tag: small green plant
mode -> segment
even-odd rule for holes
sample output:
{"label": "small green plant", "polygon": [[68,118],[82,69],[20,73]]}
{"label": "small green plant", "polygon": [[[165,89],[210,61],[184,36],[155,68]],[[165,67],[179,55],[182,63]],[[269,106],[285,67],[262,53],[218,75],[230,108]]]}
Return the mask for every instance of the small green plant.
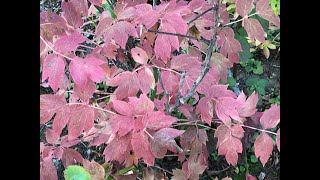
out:
{"label": "small green plant", "polygon": [[246,86],[249,86],[250,88],[249,94],[252,94],[253,91],[255,91],[260,95],[265,95],[265,88],[268,82],[266,79],[260,79],[257,77],[249,77],[246,81]]}
{"label": "small green plant", "polygon": [[66,180],[91,180],[91,176],[90,175],[83,167],[76,165],[71,165],[67,167],[67,168],[64,172],[64,176]]}
{"label": "small green plant", "polygon": [[241,61],[240,64],[243,68],[244,67],[247,72],[253,72],[255,74],[262,74],[263,72],[262,62],[257,60],[254,60],[252,57],[249,61],[245,62],[246,61]]}
{"label": "small green plant", "polygon": [[274,98],[270,98],[269,101],[270,104],[276,104],[280,105],[280,95],[278,95],[278,96]]}

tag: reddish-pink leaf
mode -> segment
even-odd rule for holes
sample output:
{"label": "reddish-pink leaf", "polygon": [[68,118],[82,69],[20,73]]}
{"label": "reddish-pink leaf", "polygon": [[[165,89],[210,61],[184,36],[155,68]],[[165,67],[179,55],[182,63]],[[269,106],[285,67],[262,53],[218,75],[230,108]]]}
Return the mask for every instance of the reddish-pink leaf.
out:
{"label": "reddish-pink leaf", "polygon": [[153,10],[152,6],[149,4],[139,4],[135,6],[136,10],[136,18],[133,20],[139,24],[141,23],[142,24],[147,28],[145,29],[150,29],[158,20],[160,18],[160,14],[155,10]]}
{"label": "reddish-pink leaf", "polygon": [[65,148],[64,152],[61,159],[62,163],[65,168],[69,166],[70,165],[74,165],[78,162],[79,163],[83,163],[83,158],[81,154],[75,150],[69,148]]}
{"label": "reddish-pink leaf", "polygon": [[255,0],[236,0],[236,11],[240,16],[245,17],[250,13],[254,6],[253,1]]}
{"label": "reddish-pink leaf", "polygon": [[135,9],[134,7],[130,7],[126,5],[128,4],[121,4],[119,3],[115,6],[114,11],[116,15],[118,20],[123,20],[131,18],[135,15]]}
{"label": "reddish-pink leaf", "polygon": [[[160,75],[164,85],[164,88],[171,94],[176,94],[179,88],[179,79],[176,74],[173,73],[169,71],[162,71]],[[159,94],[163,92],[163,90],[161,86],[159,81],[158,80],[157,89],[157,94]]]}
{"label": "reddish-pink leaf", "polygon": [[278,27],[280,27],[280,18],[274,14],[274,12],[271,7],[270,5],[270,1],[268,0],[259,0],[256,5],[257,13],[258,15],[272,23]]}
{"label": "reddish-pink leaf", "polygon": [[55,113],[59,113],[60,112],[65,108],[66,102],[64,95],[58,96],[60,95],[47,94],[45,95],[40,95],[40,124],[43,124],[49,121]]}
{"label": "reddish-pink leaf", "polygon": [[131,145],[132,145],[135,155],[139,158],[143,158],[143,160],[146,164],[150,166],[154,166],[154,162],[155,158],[151,151],[150,147],[150,143],[148,139],[148,135],[143,131],[138,132],[140,133],[136,133],[132,135]]}
{"label": "reddish-pink leaf", "polygon": [[61,6],[62,10],[64,13],[63,15],[66,19],[69,24],[75,28],[79,28],[83,23],[83,20],[81,18],[81,13],[77,11],[76,7],[75,6],[76,3],[64,1],[62,1]]}
{"label": "reddish-pink leaf", "polygon": [[145,94],[148,94],[150,91],[150,89],[154,89],[155,87],[155,81],[154,76],[152,71],[153,70],[148,67],[144,66],[141,70],[139,70],[138,74],[138,78],[140,83],[140,87],[141,91]]}
{"label": "reddish-pink leaf", "polygon": [[113,100],[112,103],[115,110],[119,113],[125,116],[133,116],[134,112],[133,107],[129,104],[126,102],[118,100]]}
{"label": "reddish-pink leaf", "polygon": [[131,49],[132,58],[133,58],[135,62],[142,64],[146,64],[148,60],[148,56],[146,52],[142,49],[138,47],[134,48]]}
{"label": "reddish-pink leaf", "polygon": [[201,63],[198,58],[199,57],[195,57],[188,54],[180,54],[182,55],[175,56],[172,58],[171,63],[171,69],[174,69],[180,71],[187,71],[194,67],[202,65],[201,64]]}
{"label": "reddish-pink leaf", "polygon": [[257,158],[260,158],[260,160],[263,166],[266,164],[269,158],[272,153],[273,147],[273,142],[272,138],[267,134],[268,133],[262,132],[257,138],[254,144],[254,151]]}
{"label": "reddish-pink leaf", "polygon": [[59,141],[60,134],[56,134],[55,131],[51,130],[53,129],[47,128],[46,129],[46,140],[48,143],[53,145],[58,144],[58,139]]}
{"label": "reddish-pink leaf", "polygon": [[243,137],[244,131],[241,126],[237,125],[234,126],[230,128],[224,125],[220,125],[217,129],[214,135],[214,137],[218,137],[218,144],[217,142],[218,150],[218,155],[225,155],[228,163],[233,165],[234,167],[237,163],[238,159],[238,153],[242,153],[242,144],[240,140]]}
{"label": "reddish-pink leaf", "polygon": [[254,176],[250,174],[246,174],[246,180],[256,180],[258,179]]}
{"label": "reddish-pink leaf", "polygon": [[101,18],[101,16],[98,24],[96,27],[96,34],[97,38],[100,38],[106,30],[108,26],[109,27],[113,21],[113,18],[111,17],[107,17]]}
{"label": "reddish-pink leaf", "polygon": [[196,107],[196,112],[200,112],[201,114],[201,121],[205,122],[210,125],[212,121],[214,108],[213,107],[213,103],[211,99],[207,97],[204,97],[200,99],[197,106]]}
{"label": "reddish-pink leaf", "polygon": [[47,159],[41,163],[40,168],[40,180],[58,180],[57,170],[56,169],[53,163],[51,158],[49,158]]}
{"label": "reddish-pink leaf", "polygon": [[86,87],[86,85],[89,77],[93,82],[99,82],[105,77],[105,73],[103,69],[99,66],[101,65],[105,63],[105,62],[90,55],[85,58],[86,59],[81,59],[77,57],[75,57],[73,61],[71,61],[69,66],[70,72],[71,75],[74,81],[79,87],[83,91]]}
{"label": "reddish-pink leaf", "polygon": [[96,135],[96,138],[95,136],[91,142],[90,141],[89,147],[96,146],[98,146],[102,144],[107,142],[109,140],[110,136],[109,134],[104,134],[100,133]]}
{"label": "reddish-pink leaf", "polygon": [[143,123],[145,128],[154,129],[152,130],[157,130],[162,128],[169,127],[172,123],[177,121],[175,117],[169,116],[164,113],[165,112],[159,111],[150,111],[143,119]]}
{"label": "reddish-pink leaf", "polygon": [[110,117],[111,124],[112,130],[111,128],[111,133],[115,133],[118,132],[118,136],[121,137],[125,135],[130,132],[133,127],[135,122],[133,117],[124,116],[118,115],[116,115],[111,118]]}
{"label": "reddish-pink leaf", "polygon": [[174,152],[181,151],[181,149],[176,143],[174,139],[175,138],[181,135],[184,131],[171,128],[165,128],[161,129],[155,133],[151,142],[151,150],[153,154],[156,158],[164,158],[165,155],[167,151],[167,149]]}
{"label": "reddish-pink leaf", "polygon": [[49,54],[44,60],[43,64],[42,81],[47,80],[45,79],[49,78],[48,82],[53,91],[56,91],[60,85],[64,74],[65,64],[62,58],[61,57],[54,54]]}
{"label": "reddish-pink leaf", "polygon": [[154,109],[154,104],[145,94],[141,94],[139,98],[135,97],[129,97],[129,104],[133,107],[135,115],[143,115],[147,114],[147,112],[155,110]]}
{"label": "reddish-pink leaf", "polygon": [[188,26],[184,19],[179,15],[176,13],[165,13],[163,17],[162,18],[163,22],[164,20],[173,27],[176,32],[176,33],[181,34],[186,34],[188,30]]}
{"label": "reddish-pink leaf", "polygon": [[233,66],[233,62],[230,61],[230,60],[220,53],[212,53],[211,61],[210,63],[211,67],[217,70],[220,74],[221,80],[223,80],[225,83],[227,80],[227,69],[232,67]]}
{"label": "reddish-pink leaf", "polygon": [[84,90],[81,90],[76,83],[75,85],[74,83],[74,89],[73,87],[74,94],[78,97],[84,102],[88,102],[88,101],[93,95],[96,89],[96,85],[93,81],[89,80],[88,80]]}
{"label": "reddish-pink leaf", "polygon": [[280,153],[280,127],[277,132],[276,140],[276,144],[279,151]]}
{"label": "reddish-pink leaf", "polygon": [[264,43],[265,40],[263,27],[262,27],[260,23],[257,19],[250,18],[243,20],[243,26],[247,33],[249,38],[253,41],[254,41],[254,39],[258,40],[259,42]]}
{"label": "reddish-pink leaf", "polygon": [[[116,137],[108,144],[103,153],[105,156],[105,162],[107,162],[111,160],[118,160],[120,164],[121,163],[126,159],[125,151],[126,152],[130,143],[131,137],[131,133],[129,133],[124,136],[120,137]],[[130,156],[130,153],[129,154]]]}
{"label": "reddish-pink leaf", "polygon": [[81,35],[80,33],[75,31],[75,32],[69,35],[62,36],[62,37],[57,40],[54,44],[54,48],[56,51],[61,53],[68,52],[76,50],[77,47],[82,43],[88,39],[86,37]]}
{"label": "reddish-pink leaf", "polygon": [[262,126],[263,129],[270,129],[276,127],[277,125],[280,121],[280,106],[276,105],[272,105],[272,107],[264,112],[261,118],[260,117],[260,122]]}
{"label": "reddish-pink leaf", "polygon": [[131,72],[125,71],[110,79],[108,85],[111,86],[118,86],[114,93],[115,94],[116,94],[117,99],[121,100],[122,99],[126,97],[135,96],[138,92],[140,88],[139,80],[136,72]]}
{"label": "reddish-pink leaf", "polygon": [[255,114],[256,110],[257,112],[256,106],[258,102],[259,98],[258,99],[258,94],[257,94],[254,92],[252,93],[250,97],[246,100],[246,97],[244,93],[242,91],[236,100],[239,101],[241,105],[237,108],[238,110],[239,116],[244,117],[249,117]]}
{"label": "reddish-pink leaf", "polygon": [[69,141],[67,136],[63,136],[61,139],[60,146],[65,147],[65,148],[68,147],[74,146],[78,144],[80,141],[80,140],[76,138],[77,139],[70,140]]}
{"label": "reddish-pink leaf", "polygon": [[88,160],[84,159],[83,164],[84,169],[90,174],[92,179],[95,180],[104,180],[105,172],[104,167],[102,166],[98,163],[93,160],[91,162]]}
{"label": "reddish-pink leaf", "polygon": [[94,123],[94,110],[91,108],[85,105],[73,105],[70,111],[71,111],[71,116],[68,125],[68,139],[71,140],[76,138],[81,135],[83,131],[87,132],[93,127]]}
{"label": "reddish-pink leaf", "polygon": [[236,108],[239,106],[239,102],[237,100],[230,97],[221,97],[223,98],[219,98],[216,102],[215,109],[215,111],[218,117],[226,126],[230,126],[231,124],[231,118],[235,120],[237,120],[241,121],[241,117],[240,117],[238,112]]}
{"label": "reddish-pink leaf", "polygon": [[227,57],[233,62],[238,62],[239,59],[240,58],[235,56],[239,54],[238,53],[242,51],[242,48],[240,42],[236,39],[234,37],[234,33],[232,29],[228,27],[224,27],[219,33],[220,43],[217,39],[217,45],[222,47],[221,48],[220,53]]}
{"label": "reddish-pink leaf", "polygon": [[111,43],[109,42],[113,39],[121,48],[125,49],[125,46],[129,36],[130,35],[134,37],[138,37],[137,33],[133,25],[132,24],[125,21],[121,21],[114,24],[114,25],[107,28],[105,33],[104,34],[104,39],[105,43]]}

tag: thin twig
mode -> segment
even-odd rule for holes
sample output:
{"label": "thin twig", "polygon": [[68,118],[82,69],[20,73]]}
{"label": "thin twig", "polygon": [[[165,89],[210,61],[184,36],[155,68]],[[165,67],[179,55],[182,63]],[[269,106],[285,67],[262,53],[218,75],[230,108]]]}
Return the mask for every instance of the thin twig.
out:
{"label": "thin twig", "polygon": [[188,24],[192,24],[191,23],[199,18],[208,12],[214,9],[214,7],[212,7],[206,10],[200,14],[199,14],[194,18],[190,21],[189,20]]}
{"label": "thin twig", "polygon": [[178,72],[171,69],[164,68],[154,65],[150,65],[153,67],[163,70],[168,71],[181,75],[182,74]]}
{"label": "thin twig", "polygon": [[186,102],[194,95],[194,92],[197,87],[200,83],[209,70],[210,61],[212,54],[214,46],[215,46],[217,29],[218,21],[218,12],[219,0],[218,3],[214,6],[215,14],[215,23],[213,28],[214,32],[210,41],[209,45],[207,49],[207,54],[204,62],[203,67],[200,74],[189,90],[187,94],[181,98],[179,98],[179,102],[178,100],[176,104],[169,109],[169,113],[173,112],[174,110]]}
{"label": "thin twig", "polygon": [[155,167],[170,174],[173,176],[174,174],[171,172],[158,166],[153,166]]}
{"label": "thin twig", "polygon": [[152,139],[154,139],[152,135],[144,128],[143,131]]}
{"label": "thin twig", "polygon": [[66,58],[67,59],[71,60],[72,62],[73,59],[64,55],[59,53],[52,48],[40,35],[40,39],[44,42],[47,47],[49,47],[49,49],[50,49],[56,54]]}
{"label": "thin twig", "polygon": [[186,72],[185,71],[181,73],[180,84],[179,85],[179,89],[177,95],[176,102],[175,101],[176,105],[178,103],[177,100],[178,102],[182,91],[182,90],[186,76]]}
{"label": "thin twig", "polygon": [[206,171],[208,175],[212,176],[213,175],[217,175],[229,169],[231,167],[229,166],[221,170],[216,171],[212,170],[209,171],[209,170]]}
{"label": "thin twig", "polygon": [[[169,108],[170,108],[169,104],[170,98],[170,94],[166,89],[164,86],[161,76],[160,74],[159,76],[159,81],[161,86],[164,91],[166,98],[165,106],[165,110],[169,115]],[[159,69],[158,68],[159,75],[160,73]]]}
{"label": "thin twig", "polygon": [[225,26],[234,24],[235,23],[242,21],[247,18],[248,18],[257,14],[258,13],[254,13],[249,15],[245,18],[244,18],[231,22],[226,24]]}

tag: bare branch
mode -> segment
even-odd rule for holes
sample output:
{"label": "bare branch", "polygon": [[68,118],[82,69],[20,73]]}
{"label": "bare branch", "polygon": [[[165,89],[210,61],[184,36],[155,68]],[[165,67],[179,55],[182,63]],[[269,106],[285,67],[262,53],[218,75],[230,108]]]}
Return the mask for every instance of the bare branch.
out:
{"label": "bare branch", "polygon": [[178,91],[176,100],[176,104],[179,103],[179,101],[178,103],[181,94],[184,83],[186,76],[186,72],[184,72],[186,71],[182,72],[180,80],[179,90]]}
{"label": "bare branch", "polygon": [[191,23],[199,18],[205,14],[212,10],[214,10],[214,7],[213,7],[211,8],[210,8],[206,10],[200,14],[198,14],[195,18],[188,22],[188,24],[192,24]]}
{"label": "bare branch", "polygon": [[183,104],[191,98],[194,94],[194,92],[196,88],[200,83],[206,74],[209,70],[210,61],[214,47],[216,41],[216,37],[218,22],[218,4],[217,4],[213,7],[215,11],[215,23],[213,28],[214,30],[214,32],[210,41],[209,45],[207,49],[206,57],[204,62],[203,67],[200,74],[189,90],[188,93],[177,101],[176,101],[177,103],[169,109],[169,113],[173,112],[174,110]]}

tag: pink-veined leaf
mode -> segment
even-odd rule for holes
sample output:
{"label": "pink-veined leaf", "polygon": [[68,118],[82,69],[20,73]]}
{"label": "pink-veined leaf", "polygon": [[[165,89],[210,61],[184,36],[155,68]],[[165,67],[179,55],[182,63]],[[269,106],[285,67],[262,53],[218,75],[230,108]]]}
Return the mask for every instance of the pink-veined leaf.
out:
{"label": "pink-veined leaf", "polygon": [[244,20],[243,21],[243,26],[247,33],[249,38],[253,41],[254,41],[254,39],[258,40],[259,42],[264,43],[265,41],[264,32],[263,28],[260,23],[257,19],[249,18]]}
{"label": "pink-veined leaf", "polygon": [[41,163],[40,170],[40,180],[58,180],[57,170],[54,165],[52,161],[52,158],[49,158],[45,160]]}
{"label": "pink-veined leaf", "polygon": [[74,81],[79,87],[82,91],[83,90],[85,89],[87,84],[88,78],[92,80],[94,82],[99,82],[105,77],[105,73],[101,66],[99,65],[105,64],[105,62],[90,55],[83,59],[76,57],[71,61],[69,65],[70,73]]}
{"label": "pink-veined leaf", "polygon": [[276,144],[279,151],[280,153],[280,127],[277,132],[276,140]]}
{"label": "pink-veined leaf", "polygon": [[254,176],[250,174],[246,174],[246,180],[256,180],[258,179]]}
{"label": "pink-veined leaf", "polygon": [[200,99],[197,106],[196,107],[196,112],[200,112],[201,114],[201,121],[205,122],[210,125],[211,125],[212,120],[214,111],[213,103],[211,99],[207,97],[204,97]]}
{"label": "pink-veined leaf", "polygon": [[230,128],[224,125],[220,125],[213,136],[218,138],[217,148],[218,146],[218,155],[225,155],[228,163],[234,166],[237,164],[238,158],[238,153],[242,153],[242,144],[240,140],[243,137],[244,131],[241,126],[237,125],[233,126]]}
{"label": "pink-veined leaf", "polygon": [[228,27],[225,27],[219,32],[220,42],[217,40],[217,45],[222,47],[220,51],[224,56],[229,58],[230,61],[237,63],[239,62],[239,57],[234,57],[239,54],[238,53],[242,51],[242,48],[240,42],[236,39],[234,37],[234,33],[232,29]]}
{"label": "pink-veined leaf", "polygon": [[261,123],[263,129],[270,129],[276,127],[277,125],[280,121],[280,106],[276,105],[272,105],[271,108],[270,108],[264,112],[260,119],[260,123]]}
{"label": "pink-veined leaf", "polygon": [[132,48],[131,51],[132,57],[134,60],[136,62],[140,64],[146,64],[148,60],[148,56],[146,52],[142,49],[138,47],[134,48]]}
{"label": "pink-veined leaf", "polygon": [[253,1],[255,0],[236,0],[235,4],[236,6],[236,11],[240,16],[245,17],[249,14],[254,7]]}
{"label": "pink-veined leaf", "polygon": [[[162,71],[160,75],[164,85],[164,87],[170,94],[174,94],[178,91],[179,87],[179,79],[176,74],[173,73],[169,71]],[[157,94],[159,94],[163,92],[163,90],[161,86],[159,81],[158,80],[157,89]]]}
{"label": "pink-veined leaf", "polygon": [[81,135],[83,131],[86,132],[87,132],[93,127],[94,123],[94,110],[91,108],[85,105],[72,105],[71,108],[70,113],[71,111],[71,116],[68,125],[68,139],[71,140],[76,138]]}
{"label": "pink-veined leaf", "polygon": [[133,116],[134,112],[134,110],[132,106],[126,102],[118,100],[113,100],[112,103],[115,110],[119,113],[125,116]]}
{"label": "pink-veined leaf", "polygon": [[78,144],[80,141],[79,139],[68,140],[68,137],[67,136],[63,136],[61,139],[60,146],[65,148],[68,147],[74,146]]}
{"label": "pink-veined leaf", "polygon": [[174,56],[171,60],[171,69],[174,69],[180,71],[187,71],[194,67],[199,66],[201,66],[201,62],[199,61],[198,57],[195,57],[188,54],[180,54],[182,55]]}
{"label": "pink-veined leaf", "polygon": [[91,142],[90,141],[89,147],[96,146],[98,146],[102,144],[107,142],[109,140],[110,136],[109,134],[104,134],[100,133],[96,135],[96,138],[95,136]]}
{"label": "pink-veined leaf", "polygon": [[256,107],[259,99],[257,94],[254,92],[252,93],[250,97],[246,100],[246,97],[244,93],[242,92],[241,92],[237,99],[241,104],[238,108],[239,116],[244,117],[249,117],[253,115],[254,115],[257,110]]}
{"label": "pink-veined leaf", "polygon": [[46,128],[46,133],[45,137],[46,135],[46,140],[48,143],[53,145],[58,144],[58,140],[60,136],[60,134],[56,134],[55,131],[49,128]]}
{"label": "pink-veined leaf", "polygon": [[254,151],[257,158],[259,158],[263,166],[266,164],[269,158],[272,153],[273,147],[273,141],[272,139],[267,133],[263,132],[256,138],[256,140],[254,143]]}
{"label": "pink-veined leaf", "polygon": [[163,128],[161,129],[155,133],[151,142],[151,150],[153,154],[156,158],[164,158],[165,155],[167,151],[167,149],[174,152],[181,151],[181,149],[176,143],[174,139],[175,138],[181,135],[184,131],[171,128]]}
{"label": "pink-veined leaf", "polygon": [[233,62],[230,61],[230,60],[220,53],[212,53],[212,55],[210,63],[211,67],[215,69],[219,72],[220,72],[220,77],[225,83],[227,80],[227,69],[232,67],[233,66]]}
{"label": "pink-veined leaf", "polygon": [[143,131],[138,132],[140,133],[134,133],[132,136],[131,144],[135,153],[135,155],[139,158],[143,158],[143,160],[146,164],[150,166],[154,166],[154,162],[155,158],[151,151],[150,147],[150,143],[148,139],[148,135]]}
{"label": "pink-veined leaf", "polygon": [[105,43],[111,43],[109,42],[113,39],[121,48],[125,49],[125,46],[129,36],[130,35],[134,37],[138,37],[138,35],[133,25],[128,22],[124,21],[120,21],[115,24],[114,25],[107,28],[105,33],[104,34],[104,39]]}
{"label": "pink-veined leaf", "polygon": [[154,109],[154,104],[145,94],[141,94],[139,98],[135,97],[129,97],[129,104],[133,107],[135,115],[143,115],[147,114],[147,112],[155,110]]}
{"label": "pink-veined leaf", "polygon": [[78,97],[84,102],[88,102],[89,100],[93,95],[96,89],[96,85],[93,81],[89,80],[88,80],[84,90],[81,90],[76,83],[75,85],[74,83],[74,89],[73,87],[74,94]]}
{"label": "pink-veined leaf", "polygon": [[64,167],[68,167],[70,165],[75,165],[78,161],[78,163],[82,163],[83,162],[83,158],[81,154],[75,150],[70,148],[65,148],[61,160]]}
{"label": "pink-veined leaf", "polygon": [[172,123],[177,121],[178,120],[174,117],[166,115],[164,112],[160,111],[150,111],[143,119],[143,123],[145,128],[154,129],[152,130],[157,130],[162,128],[169,127]]}
{"label": "pink-veined leaf", "polygon": [[140,87],[141,91],[145,94],[148,94],[150,91],[150,89],[154,89],[155,87],[155,79],[153,74],[153,70],[146,66],[139,70],[138,74],[138,78],[140,83]]}
{"label": "pink-veined leaf", "polygon": [[82,43],[87,40],[87,38],[79,33],[79,32],[74,31],[76,32],[71,33],[73,34],[63,36],[57,40],[54,44],[54,48],[57,52],[61,53],[68,52],[76,50],[77,47]]}
{"label": "pink-veined leaf", "polygon": [[140,88],[140,85],[138,77],[136,72],[131,72],[125,71],[127,72],[123,72],[114,77],[109,80],[108,85],[111,86],[118,86],[114,93],[116,96],[118,100],[120,100],[126,97],[135,96],[138,92]]}
{"label": "pink-veined leaf", "polygon": [[62,58],[54,54],[49,54],[44,60],[43,64],[42,81],[47,80],[45,79],[49,78],[48,82],[53,91],[56,91],[59,87],[60,85],[64,74],[65,64]]}
{"label": "pink-veined leaf", "polygon": [[113,21],[113,18],[111,17],[107,17],[101,18],[101,16],[98,24],[96,27],[96,32],[95,32],[97,37],[100,38],[103,34],[107,28],[108,27],[110,26]]}
{"label": "pink-veined leaf", "polygon": [[64,12],[63,16],[64,16],[69,24],[75,28],[79,28],[83,23],[83,20],[81,18],[81,13],[77,11],[76,7],[75,6],[76,3],[64,1],[62,1],[61,4],[62,11]]}
{"label": "pink-veined leaf", "polygon": [[131,117],[127,116],[115,115],[111,118],[110,117],[111,129],[111,133],[115,133],[117,132],[119,137],[121,137],[125,135],[130,132],[133,128],[135,124],[134,124],[135,122],[133,116]]}
{"label": "pink-veined leaf", "polygon": [[215,109],[215,111],[218,117],[226,126],[230,126],[231,124],[231,118],[235,120],[241,121],[241,117],[240,117],[238,112],[236,108],[239,106],[239,102],[235,101],[237,100],[230,97],[221,97],[223,98],[219,98],[216,102]]}
{"label": "pink-veined leaf", "polygon": [[268,0],[259,0],[256,5],[257,12],[256,12],[258,15],[272,23],[278,27],[280,27],[280,18],[274,14],[274,12],[270,5],[270,1]]}
{"label": "pink-veined leaf", "polygon": [[150,29],[159,19],[160,18],[160,14],[155,10],[154,10],[150,4],[139,4],[135,6],[136,10],[136,18],[133,20],[137,23],[140,24],[140,23],[144,25],[147,28],[145,29]]}
{"label": "pink-veined leaf", "polygon": [[[127,150],[130,143],[131,137],[131,133],[129,133],[124,136],[120,137],[116,137],[108,144],[103,153],[105,156],[105,162],[107,162],[111,160],[118,160],[120,164],[121,163],[127,158],[125,153]],[[130,154],[131,153],[127,154],[130,155]]]}
{"label": "pink-veined leaf", "polygon": [[104,167],[102,166],[98,163],[93,160],[91,162],[88,160],[84,159],[83,162],[83,166],[86,171],[90,174],[92,179],[95,180],[104,180],[105,172]]}

